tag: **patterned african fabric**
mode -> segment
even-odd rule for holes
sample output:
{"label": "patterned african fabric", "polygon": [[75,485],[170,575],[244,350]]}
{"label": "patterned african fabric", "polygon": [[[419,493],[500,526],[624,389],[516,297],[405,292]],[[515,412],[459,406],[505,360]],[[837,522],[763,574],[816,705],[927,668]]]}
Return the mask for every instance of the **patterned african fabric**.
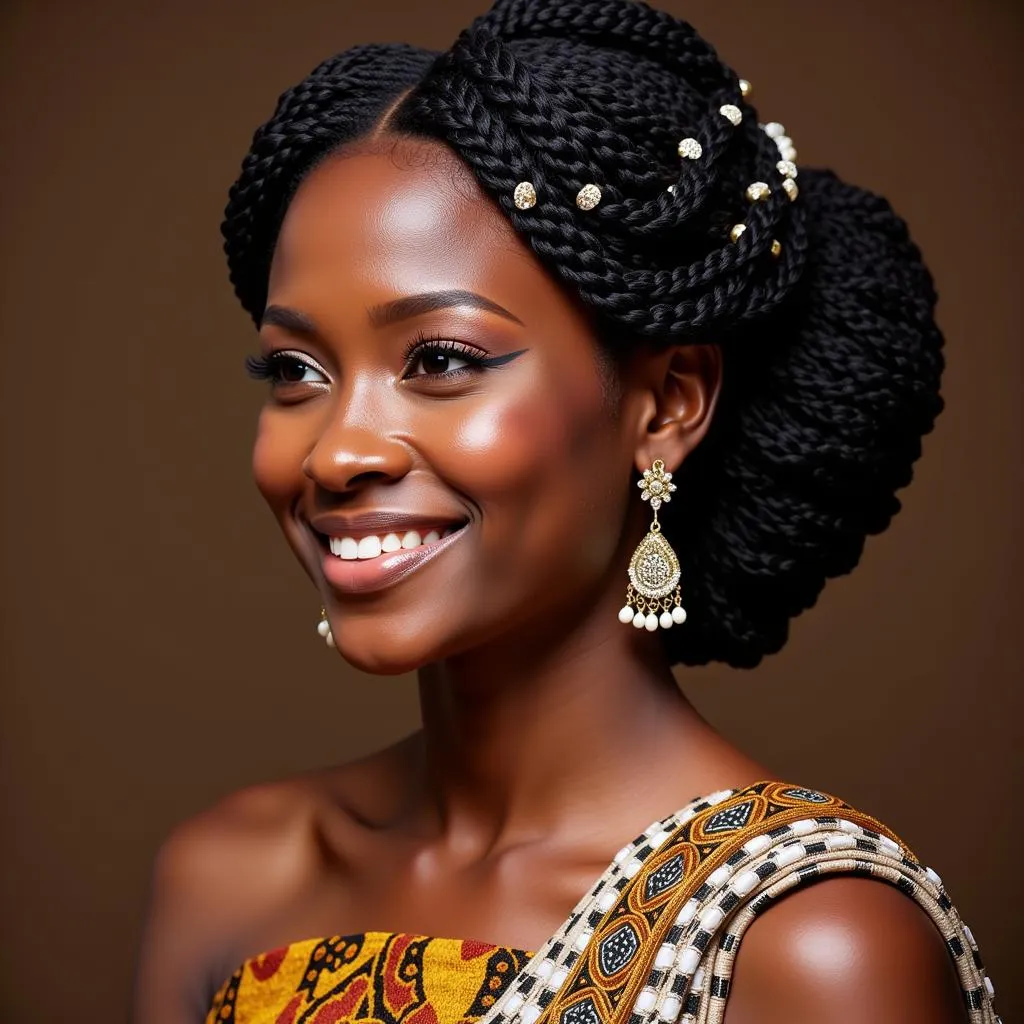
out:
{"label": "patterned african fabric", "polygon": [[345,1021],[366,1020],[381,1024],[472,1024],[492,1007],[529,960],[529,953],[479,942],[380,932],[297,942],[246,961],[219,991],[208,1014],[206,1024],[334,1024]]}
{"label": "patterned african fabric", "polygon": [[722,1024],[739,942],[752,921],[783,894],[801,883],[832,873],[868,877],[892,884],[918,903],[941,933],[956,969],[971,1024],[1000,1024],[993,1007],[994,991],[969,928],[964,925],[936,873],[918,860],[885,825],[829,794],[784,782],[767,781],[697,799],[649,828],[621,850],[556,933],[535,954],[477,943],[378,933],[300,943],[246,962],[217,994],[206,1023],[317,1024],[362,1020],[435,1024],[466,1021],[482,1024]]}

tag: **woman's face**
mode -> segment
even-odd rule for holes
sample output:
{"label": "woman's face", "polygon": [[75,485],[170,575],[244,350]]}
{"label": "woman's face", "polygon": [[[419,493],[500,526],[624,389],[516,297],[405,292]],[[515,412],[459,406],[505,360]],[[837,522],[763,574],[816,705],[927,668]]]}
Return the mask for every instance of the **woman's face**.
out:
{"label": "woman's face", "polygon": [[253,459],[255,479],[326,606],[337,646],[347,661],[370,672],[402,672],[514,635],[528,644],[532,626],[579,619],[611,585],[624,592],[623,535],[634,457],[633,435],[623,424],[623,396],[612,387],[589,326],[456,157],[438,143],[401,142],[396,152],[358,150],[328,159],[308,175],[289,206],[274,256],[259,343],[271,377],[271,393],[261,414]]}

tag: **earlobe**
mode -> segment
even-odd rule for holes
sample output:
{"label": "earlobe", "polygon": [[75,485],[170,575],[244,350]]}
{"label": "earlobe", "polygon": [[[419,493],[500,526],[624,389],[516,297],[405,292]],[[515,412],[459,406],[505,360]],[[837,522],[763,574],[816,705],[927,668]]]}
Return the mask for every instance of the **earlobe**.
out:
{"label": "earlobe", "polygon": [[722,384],[722,359],[720,346],[710,344],[673,346],[663,351],[652,361],[648,407],[650,414],[644,423],[642,435],[638,438],[637,465],[642,471],[659,458],[671,469],[676,469],[704,437],[710,425]]}

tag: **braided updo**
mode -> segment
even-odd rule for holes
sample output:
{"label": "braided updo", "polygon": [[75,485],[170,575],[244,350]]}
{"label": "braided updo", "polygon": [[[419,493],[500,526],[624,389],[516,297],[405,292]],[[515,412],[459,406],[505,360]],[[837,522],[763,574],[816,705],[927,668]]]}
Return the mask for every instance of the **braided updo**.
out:
{"label": "braided updo", "polygon": [[[941,409],[942,338],[934,322],[935,289],[904,224],[882,198],[844,183],[829,172],[800,168],[798,194],[778,166],[781,152],[741,93],[739,80],[691,26],[634,0],[500,0],[441,55],[403,45],[360,46],[327,60],[281,97],[273,117],[258,129],[231,194],[222,228],[233,286],[243,306],[258,323],[265,304],[271,255],[288,202],[305,174],[323,157],[386,123],[390,133],[438,139],[456,153],[553,275],[590,310],[597,335],[612,352],[637,343],[719,343],[725,360],[723,392],[709,433],[678,474],[679,495],[662,513],[664,529],[680,557],[688,622],[663,634],[671,661],[752,667],[786,641],[789,620],[815,602],[827,578],[852,570],[868,535],[884,530],[901,505],[893,492],[909,483],[922,441]],[[520,181],[533,182],[539,200],[531,209],[517,209],[512,194]],[[598,184],[603,197],[595,209],[579,209],[576,194],[587,183]],[[701,155],[683,159],[676,150],[683,137],[697,140]],[[745,191],[755,181],[769,185],[767,199],[751,202]],[[720,111],[725,104],[740,108],[739,125]]]}

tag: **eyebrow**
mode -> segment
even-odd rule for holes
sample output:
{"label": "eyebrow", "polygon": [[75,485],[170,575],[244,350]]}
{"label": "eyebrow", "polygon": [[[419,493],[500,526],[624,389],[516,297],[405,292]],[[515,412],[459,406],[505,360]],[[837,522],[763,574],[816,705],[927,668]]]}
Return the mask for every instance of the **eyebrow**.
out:
{"label": "eyebrow", "polygon": [[[524,322],[513,313],[492,300],[471,291],[453,289],[411,295],[372,307],[367,311],[371,325],[378,328],[419,315],[447,308],[466,307],[478,309],[496,314],[523,326]],[[316,335],[318,331],[315,321],[307,315],[289,307],[270,305],[264,310],[259,326],[270,325],[278,326],[297,334]]]}
{"label": "eyebrow", "polygon": [[270,305],[264,310],[259,326],[272,325],[278,326],[297,334],[313,335],[317,334],[317,327],[314,320],[305,314],[291,308],[274,305]]}
{"label": "eyebrow", "polygon": [[375,327],[382,327],[409,318],[438,310],[456,307],[465,307],[478,309],[498,315],[523,326],[523,321],[501,305],[474,292],[466,290],[442,290],[407,296],[370,308],[368,312],[371,324]]}

